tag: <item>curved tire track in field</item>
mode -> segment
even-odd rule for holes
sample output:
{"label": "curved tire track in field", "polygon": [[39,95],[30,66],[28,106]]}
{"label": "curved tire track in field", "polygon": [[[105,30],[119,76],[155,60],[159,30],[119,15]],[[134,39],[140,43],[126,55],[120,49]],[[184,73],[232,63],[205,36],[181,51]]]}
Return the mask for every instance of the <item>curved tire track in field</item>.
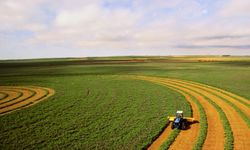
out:
{"label": "curved tire track in field", "polygon": [[[181,80],[177,79],[161,78],[155,77],[137,76],[135,78],[150,81],[156,83],[165,85],[170,87],[174,87],[182,91],[188,92],[188,93],[197,98],[205,109],[207,117],[208,123],[208,130],[206,139],[202,149],[223,149],[225,141],[224,137],[223,128],[218,130],[218,125],[222,127],[221,122],[218,118],[219,118],[218,111],[217,113],[214,107],[210,104],[203,98],[207,98],[212,101],[222,109],[226,116],[229,121],[233,133],[234,143],[234,149],[248,149],[250,146],[250,139],[249,141],[250,134],[250,130],[246,122],[235,108],[240,109],[248,118],[250,110],[248,106],[249,101],[239,96],[229,92],[213,87],[190,81]],[[178,142],[178,138],[183,140],[182,135],[183,130],[176,139],[170,148],[177,149],[172,146],[176,145],[181,145],[186,144]],[[223,135],[218,136],[221,132]],[[190,143],[192,141],[189,137]],[[194,130],[193,128],[190,130]]]}
{"label": "curved tire track in field", "polygon": [[4,93],[4,95],[8,95],[0,100],[0,115],[2,115],[18,110],[31,106],[51,96],[55,93],[54,90],[47,88],[43,87],[31,86],[0,86],[0,93]]}

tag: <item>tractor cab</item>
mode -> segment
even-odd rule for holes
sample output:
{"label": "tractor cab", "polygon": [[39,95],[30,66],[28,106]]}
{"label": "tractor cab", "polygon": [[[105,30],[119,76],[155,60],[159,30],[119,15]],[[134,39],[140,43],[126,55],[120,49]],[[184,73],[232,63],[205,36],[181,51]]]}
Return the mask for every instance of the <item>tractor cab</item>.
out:
{"label": "tractor cab", "polygon": [[176,110],[176,116],[172,116],[168,117],[168,120],[171,124],[171,128],[174,129],[176,128],[179,129],[185,130],[187,126],[188,126],[193,123],[197,121],[193,118],[189,117],[184,117],[183,112],[182,110],[178,110],[177,112]]}
{"label": "tractor cab", "polygon": [[183,118],[183,111],[177,111],[176,114],[176,118]]}
{"label": "tractor cab", "polygon": [[176,118],[175,116],[174,120],[172,124],[172,129],[176,128],[179,129],[185,129],[186,127],[186,119],[183,118],[183,111],[177,111],[176,114]]}

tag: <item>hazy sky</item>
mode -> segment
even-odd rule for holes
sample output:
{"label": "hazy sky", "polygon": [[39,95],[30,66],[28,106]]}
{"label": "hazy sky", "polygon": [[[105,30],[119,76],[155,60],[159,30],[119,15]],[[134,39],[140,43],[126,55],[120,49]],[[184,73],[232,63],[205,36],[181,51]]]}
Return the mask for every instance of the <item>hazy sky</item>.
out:
{"label": "hazy sky", "polygon": [[71,57],[94,56],[135,55],[160,55],[217,54],[250,55],[250,0],[0,0],[0,59],[6,59],[48,57]]}

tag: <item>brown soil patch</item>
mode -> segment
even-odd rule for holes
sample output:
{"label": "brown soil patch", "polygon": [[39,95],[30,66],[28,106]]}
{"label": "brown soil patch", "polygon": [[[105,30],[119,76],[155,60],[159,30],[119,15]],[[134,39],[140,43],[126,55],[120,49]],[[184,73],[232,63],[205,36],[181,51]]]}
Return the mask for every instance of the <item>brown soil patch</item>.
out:
{"label": "brown soil patch", "polygon": [[31,106],[49,97],[54,94],[54,90],[46,88],[41,87],[29,86],[31,87],[11,86],[1,86],[0,89],[0,91],[9,95],[9,96],[1,100],[0,107],[0,113],[1,115],[5,114],[21,109]]}

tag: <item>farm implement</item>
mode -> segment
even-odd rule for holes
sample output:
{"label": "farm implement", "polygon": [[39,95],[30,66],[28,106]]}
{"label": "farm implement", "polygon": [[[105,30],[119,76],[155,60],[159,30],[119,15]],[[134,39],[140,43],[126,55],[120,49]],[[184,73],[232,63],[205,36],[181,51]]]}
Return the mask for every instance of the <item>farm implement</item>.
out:
{"label": "farm implement", "polygon": [[174,129],[175,129],[175,128],[184,130],[188,128],[187,127],[191,124],[196,122],[197,121],[193,118],[189,117],[184,117],[183,115],[183,111],[178,111],[177,110],[176,115],[177,116],[173,117],[174,116],[168,117],[169,122],[171,122],[171,128]]}

